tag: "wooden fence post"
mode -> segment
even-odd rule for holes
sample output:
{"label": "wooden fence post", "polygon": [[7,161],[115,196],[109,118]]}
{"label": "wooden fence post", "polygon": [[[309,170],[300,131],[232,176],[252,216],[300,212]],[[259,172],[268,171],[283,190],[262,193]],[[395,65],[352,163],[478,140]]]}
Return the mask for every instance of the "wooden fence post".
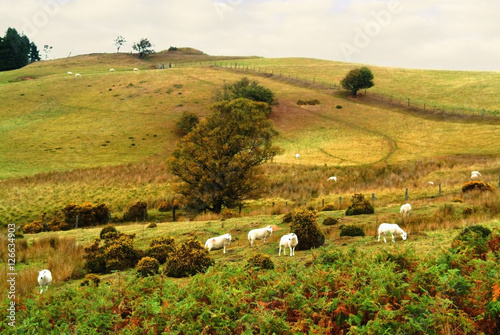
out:
{"label": "wooden fence post", "polygon": [[376,199],[375,194],[376,193],[372,193],[372,203],[374,204]]}
{"label": "wooden fence post", "polygon": [[408,187],[407,189],[406,187],[405,194],[405,201],[408,201],[409,197]]}
{"label": "wooden fence post", "polygon": [[339,197],[339,210],[341,208],[342,202],[342,197]]}
{"label": "wooden fence post", "polygon": [[441,186],[441,182],[439,185],[439,197],[441,197],[442,191]]}
{"label": "wooden fence post", "polygon": [[174,222],[176,221],[176,217],[175,212],[176,212],[176,208],[174,205],[172,208],[172,221]]}

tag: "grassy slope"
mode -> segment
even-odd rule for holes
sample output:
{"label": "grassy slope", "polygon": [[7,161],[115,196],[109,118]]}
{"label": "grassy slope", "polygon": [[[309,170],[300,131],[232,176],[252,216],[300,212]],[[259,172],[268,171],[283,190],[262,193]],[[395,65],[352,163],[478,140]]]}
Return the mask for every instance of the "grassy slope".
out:
{"label": "grassy slope", "polygon": [[[0,158],[0,179],[7,179],[0,188],[0,204],[6,221],[30,220],[42,211],[63,207],[66,203],[90,201],[108,203],[114,211],[120,211],[132,201],[147,199],[149,205],[172,195],[170,177],[164,173],[163,161],[178,140],[174,130],[176,121],[182,111],[191,111],[203,115],[208,112],[214,90],[227,81],[235,81],[245,75],[252,76],[252,72],[237,73],[199,64],[201,60],[216,59],[205,55],[158,53],[153,59],[144,61],[127,54],[97,54],[36,63],[19,70],[0,73],[0,98],[4,102],[0,108]],[[279,102],[271,116],[281,134],[277,141],[284,149],[284,154],[274,159],[275,164],[285,166],[314,165],[334,167],[366,165],[395,164],[429,158],[470,154],[497,157],[500,152],[500,133],[498,124],[436,118],[425,118],[401,108],[346,98],[336,90],[319,89],[290,83],[271,76],[255,76],[256,80],[275,91]],[[276,74],[339,80],[354,64],[307,59],[272,59],[252,58],[226,61],[230,64],[247,64]],[[485,73],[447,72],[447,78],[439,71],[427,71],[375,68],[376,82],[387,83],[380,89],[395,90],[394,73],[405,72],[413,94],[424,96],[429,95],[425,82],[448,82],[450,87],[463,80],[463,76],[474,78]],[[300,107],[294,103],[298,100],[320,99],[321,105]],[[166,70],[151,70],[157,63],[174,61],[174,67]],[[460,88],[447,94],[453,100],[464,99]],[[81,79],[68,75],[68,71],[82,73]],[[491,170],[491,166],[483,164],[472,168]],[[49,177],[39,176],[38,172],[50,172]],[[479,95],[470,84],[466,90]],[[25,181],[12,178],[36,176]],[[302,160],[295,160],[295,152],[300,152]],[[493,98],[490,106],[500,106]],[[76,171],[57,175],[56,171]],[[132,71],[133,67],[141,68],[139,72]]]}

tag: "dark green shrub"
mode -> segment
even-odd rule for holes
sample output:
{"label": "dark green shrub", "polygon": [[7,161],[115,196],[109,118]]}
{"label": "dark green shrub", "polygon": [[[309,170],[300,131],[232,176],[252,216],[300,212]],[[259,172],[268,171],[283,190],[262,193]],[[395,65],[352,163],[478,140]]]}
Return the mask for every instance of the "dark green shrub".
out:
{"label": "dark green shrub", "polygon": [[484,259],[489,247],[488,244],[488,240],[491,235],[491,230],[486,227],[479,225],[474,225],[476,226],[465,227],[456,237],[451,243],[451,247],[454,252],[468,255],[470,257]]}
{"label": "dark green shrub", "polygon": [[342,106],[341,105],[337,105],[336,108],[338,109],[342,109]]}
{"label": "dark green shrub", "polygon": [[338,224],[338,219],[332,217],[328,217],[323,220],[323,225],[334,225]]}
{"label": "dark green shrub", "polygon": [[179,119],[176,124],[177,130],[178,133],[182,136],[186,135],[194,129],[199,122],[199,118],[197,114],[190,112],[188,112],[184,111]]}
{"label": "dark green shrub", "polygon": [[469,181],[462,186],[462,193],[473,192],[471,191],[487,192],[491,192],[495,189],[492,185],[485,183],[481,181]]}
{"label": "dark green shrub", "polygon": [[322,211],[334,211],[335,209],[335,205],[332,203],[327,203],[322,209]]}
{"label": "dark green shrub", "polygon": [[292,221],[292,212],[290,212],[288,213],[283,216],[282,223],[291,223]]}
{"label": "dark green shrub", "polygon": [[100,233],[100,237],[101,239],[105,238],[104,236],[108,233],[112,233],[112,234],[107,236],[112,236],[113,233],[114,234],[118,233],[118,231],[114,225],[105,225],[107,226],[103,227]]}
{"label": "dark green shrub", "polygon": [[324,244],[325,240],[325,236],[319,227],[317,223],[317,215],[315,211],[305,210],[299,209],[292,212],[292,221],[290,226],[291,232],[296,234],[299,242],[295,250],[307,250],[318,247]]}
{"label": "dark green shrub", "polygon": [[145,252],[145,256],[154,258],[158,260],[160,264],[164,264],[170,255],[176,250],[175,243],[174,239],[169,237],[162,237],[151,240],[150,245]]}
{"label": "dark green shrub", "polygon": [[297,101],[297,105],[315,105],[320,104],[320,101],[318,99],[306,100],[300,100],[300,99]]}
{"label": "dark green shrub", "polygon": [[47,227],[48,231],[61,231],[61,230],[65,231],[70,229],[73,228],[71,225],[64,221],[60,212],[56,210],[53,217],[47,220]]}
{"label": "dark green shrub", "polygon": [[121,270],[135,266],[140,258],[142,257],[141,252],[134,247],[133,242],[135,235],[130,235],[119,233],[108,232],[102,236],[119,235],[118,237],[101,240],[100,238],[96,238],[92,244],[84,247],[84,259],[86,260],[85,267],[89,273],[104,273],[109,272],[112,270]]}
{"label": "dark green shrub", "polygon": [[165,268],[164,272],[167,276],[176,278],[192,276],[198,273],[205,273],[209,267],[215,263],[213,259],[208,252],[199,241],[192,237],[191,237],[172,253],[165,263]]}
{"label": "dark green shrub", "polygon": [[361,194],[354,194],[352,197],[352,202],[351,204],[346,211],[345,215],[348,216],[354,215],[369,214],[373,214],[374,212],[374,208],[370,202],[369,200],[365,199],[363,195]]}
{"label": "dark green shrub", "polygon": [[153,276],[159,273],[159,270],[160,264],[156,258],[148,257],[144,257],[138,262],[137,267],[137,273],[143,277]]}
{"label": "dark green shrub", "polygon": [[100,282],[100,278],[98,275],[94,274],[86,274],[84,279],[80,285],[83,286],[93,285],[97,287],[99,286]]}
{"label": "dark green shrub", "polygon": [[274,264],[271,259],[269,255],[259,254],[254,255],[248,259],[246,264],[246,268],[250,268],[267,269],[271,270],[274,269]]}
{"label": "dark green shrub", "polygon": [[132,205],[124,215],[123,218],[124,221],[144,221],[146,220],[148,216],[147,211],[147,204],[143,202],[137,202],[133,205]]}
{"label": "dark green shrub", "polygon": [[157,226],[158,225],[154,222],[152,222],[146,227],[149,228],[156,228]]}
{"label": "dark green shrub", "polygon": [[[240,98],[243,98],[258,102],[263,102],[269,105],[275,104],[275,97],[273,92],[269,89],[261,85],[256,81],[251,81],[245,77],[240,80],[233,83],[228,83],[224,84],[222,90],[216,93],[215,98],[217,101],[232,100]],[[269,113],[271,109],[269,106]]]}
{"label": "dark green shrub", "polygon": [[342,225],[338,228],[340,228],[340,236],[365,236],[365,233],[362,228],[357,226],[351,225]]}
{"label": "dark green shrub", "polygon": [[471,237],[480,238],[486,238],[490,236],[492,231],[488,228],[481,225],[473,225],[475,226],[465,227],[457,237],[457,239],[463,240],[467,240]]}

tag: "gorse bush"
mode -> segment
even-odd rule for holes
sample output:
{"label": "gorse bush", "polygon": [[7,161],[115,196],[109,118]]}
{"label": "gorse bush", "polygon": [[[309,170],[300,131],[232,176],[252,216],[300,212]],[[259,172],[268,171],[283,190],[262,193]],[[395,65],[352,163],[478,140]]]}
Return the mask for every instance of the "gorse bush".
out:
{"label": "gorse bush", "polygon": [[290,227],[291,232],[296,234],[299,242],[296,248],[298,250],[308,250],[312,248],[317,248],[324,244],[325,240],[325,237],[322,231],[319,227],[317,223],[318,216],[316,212],[314,211],[303,209],[299,209],[292,212],[292,220]]}
{"label": "gorse bush", "polygon": [[136,268],[139,275],[143,277],[146,277],[155,275],[159,273],[159,270],[160,264],[156,258],[148,257],[143,257],[138,263]]}
{"label": "gorse bush", "polygon": [[327,203],[322,209],[322,211],[334,211],[335,209],[335,205],[332,203]]}
{"label": "gorse bush", "polygon": [[133,205],[132,205],[124,215],[123,218],[124,221],[144,221],[146,220],[148,216],[147,205],[145,202],[137,202]]}
{"label": "gorse bush", "polygon": [[109,236],[112,237],[114,237],[118,231],[114,225],[105,225],[107,226],[103,227],[100,233],[100,237],[101,239],[105,239],[106,234],[111,233]]}
{"label": "gorse bush", "polygon": [[69,204],[63,208],[62,213],[63,211],[64,221],[65,222],[73,227],[83,227],[99,225],[107,223],[109,220],[109,208],[104,204],[93,205],[92,203],[84,203],[80,205],[73,204]]}
{"label": "gorse bush", "polygon": [[180,119],[179,119],[176,124],[177,132],[182,136],[186,135],[194,129],[199,122],[199,118],[197,114],[190,112],[183,111]]}
{"label": "gorse bush", "polygon": [[334,225],[338,224],[338,219],[331,217],[326,217],[323,221],[323,225]]}
{"label": "gorse bush", "polygon": [[84,248],[85,253],[83,257],[86,261],[85,266],[86,270],[91,273],[106,273],[112,270],[123,270],[127,268],[134,267],[142,256],[141,252],[134,247],[133,242],[135,235],[130,235],[121,233],[107,232],[103,236],[111,238],[104,239],[96,238],[93,243]]}
{"label": "gorse bush", "polygon": [[475,191],[484,192],[491,192],[495,189],[492,185],[485,183],[481,181],[469,181],[462,186],[462,193],[466,193]]}
{"label": "gorse bush", "polygon": [[338,228],[340,228],[340,236],[365,236],[365,233],[361,227],[352,225],[342,225]]}
{"label": "gorse bush", "polygon": [[35,234],[39,233],[43,231],[43,225],[42,221],[38,220],[36,220],[28,224],[23,225],[22,231],[27,234]]}
{"label": "gorse bush", "polygon": [[101,281],[99,276],[95,274],[86,274],[84,278],[84,279],[80,285],[83,286],[88,286],[90,285],[99,286],[100,282]]}
{"label": "gorse bush", "polygon": [[145,256],[154,258],[158,260],[160,264],[164,264],[172,253],[176,252],[176,248],[174,239],[170,237],[162,237],[151,240],[150,245],[145,251]]}
{"label": "gorse bush", "polygon": [[192,237],[180,245],[166,260],[164,272],[167,276],[176,278],[192,276],[198,273],[205,273],[209,267],[215,264],[215,262],[208,252],[199,241]]}
{"label": "gorse bush", "polygon": [[269,255],[259,253],[254,255],[248,259],[246,264],[246,268],[251,268],[266,269],[270,270],[274,269],[274,264],[271,259]]}
{"label": "gorse bush", "polygon": [[347,209],[345,213],[346,216],[356,215],[367,214],[373,214],[374,212],[374,208],[372,204],[367,199],[366,200],[362,194],[354,194],[352,197],[352,203]]}

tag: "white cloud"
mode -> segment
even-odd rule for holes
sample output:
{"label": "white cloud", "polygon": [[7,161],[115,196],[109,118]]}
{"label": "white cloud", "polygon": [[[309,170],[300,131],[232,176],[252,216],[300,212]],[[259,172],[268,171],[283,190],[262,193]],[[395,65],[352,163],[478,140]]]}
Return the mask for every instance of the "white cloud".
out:
{"label": "white cloud", "polygon": [[475,70],[500,70],[500,46],[498,34],[500,24],[496,17],[500,11],[500,3],[496,0],[444,0],[438,1],[374,0],[181,0],[26,0],[20,1],[0,0],[2,11],[0,22],[0,35],[10,26],[22,31],[42,49],[45,43],[54,47],[50,57],[66,57],[69,53],[73,55],[97,52],[112,52],[116,50],[112,39],[122,34],[127,41],[120,51],[129,52],[134,42],[146,37],[154,44],[157,51],[173,46],[190,46],[215,55],[259,55],[267,57],[309,57],[387,66]]}

